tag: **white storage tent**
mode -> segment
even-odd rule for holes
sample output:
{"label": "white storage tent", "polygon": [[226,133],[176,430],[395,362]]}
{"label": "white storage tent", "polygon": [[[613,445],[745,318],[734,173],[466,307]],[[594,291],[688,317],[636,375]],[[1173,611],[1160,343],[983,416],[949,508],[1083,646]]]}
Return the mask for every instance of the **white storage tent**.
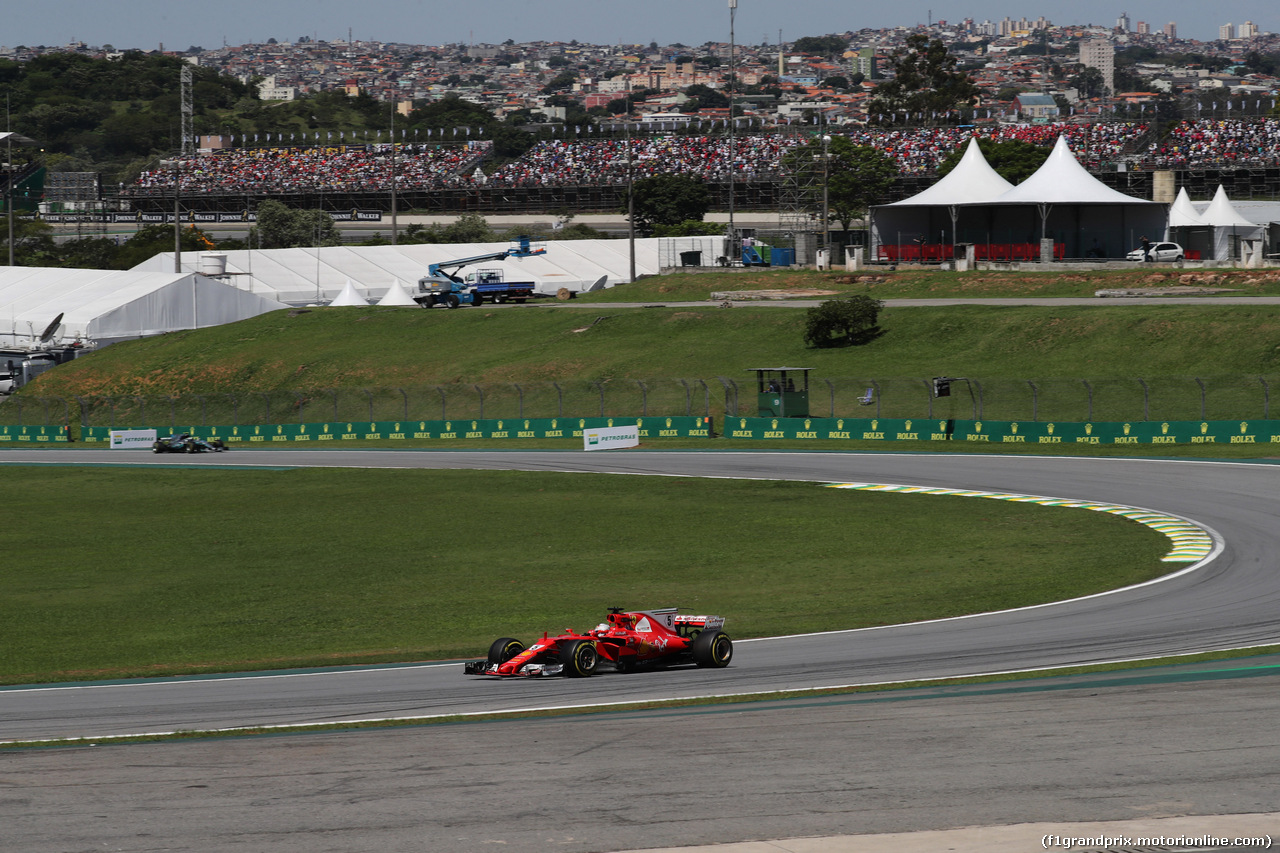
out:
{"label": "white storage tent", "polygon": [[117,271],[54,268],[0,267],[0,346],[21,346],[33,343],[60,313],[63,319],[49,343],[64,344],[79,340],[100,346],[117,341],[179,330],[217,326],[286,307],[264,295],[250,294],[196,273]]}
{"label": "white storage tent", "polygon": [[[337,297],[349,279],[364,298],[375,303],[389,290],[392,281],[398,281],[412,293],[416,288],[418,279],[426,275],[430,264],[500,252],[512,248],[511,241],[469,244],[427,244],[218,251],[226,257],[226,275],[217,278],[245,292],[262,294],[291,305],[322,305]],[[534,281],[536,293],[553,296],[562,288],[575,292],[585,292],[603,277],[607,287],[630,281],[629,240],[575,240],[534,244],[546,250],[544,254],[479,262],[460,271],[464,273],[481,268],[502,270],[507,281]],[[636,276],[658,274],[662,266],[660,246],[665,238],[636,239]],[[162,253],[135,267],[136,271],[173,269],[173,253]],[[182,253],[183,269],[201,270],[201,255]]]}

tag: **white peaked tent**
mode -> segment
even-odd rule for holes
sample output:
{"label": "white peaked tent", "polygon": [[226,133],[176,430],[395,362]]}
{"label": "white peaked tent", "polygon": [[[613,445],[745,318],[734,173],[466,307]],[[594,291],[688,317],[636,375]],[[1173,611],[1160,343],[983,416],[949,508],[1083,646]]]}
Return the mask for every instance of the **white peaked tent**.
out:
{"label": "white peaked tent", "polygon": [[[912,199],[876,208],[873,244],[907,242],[922,236],[927,243],[1038,244],[1042,237],[1052,238],[1061,255],[1068,258],[1121,257],[1145,234],[1163,234],[1166,223],[1166,205],[1131,197],[1110,189],[1087,172],[1074,157],[1064,136],[1060,136],[1045,163],[1022,183],[994,196],[964,198],[960,189],[976,178],[956,182],[957,191],[942,188],[951,175]],[[989,182],[978,184],[980,193],[991,186]],[[977,176],[981,169],[971,161],[970,167]],[[884,211],[894,211],[883,221]]]}
{"label": "white peaked tent", "polygon": [[951,242],[949,235],[954,233],[961,205],[998,198],[1013,188],[1012,184],[997,173],[986,160],[979,146],[977,137],[971,137],[963,156],[954,168],[931,187],[909,198],[874,208],[872,220],[873,244],[883,243],[902,244],[914,241],[924,236],[928,242]]}
{"label": "white peaked tent", "polygon": [[174,331],[222,325],[287,307],[263,295],[252,294],[196,273],[117,271],[54,268],[0,267],[0,346],[30,345],[60,313],[63,318],[50,343],[67,344],[80,340],[101,346],[112,342]]}
{"label": "white peaked tent", "polygon": [[403,287],[398,279],[394,279],[392,282],[385,295],[381,297],[376,304],[379,306],[417,306],[417,304]]}
{"label": "white peaked tent", "polygon": [[1241,256],[1239,241],[1244,240],[1258,240],[1263,238],[1265,227],[1253,222],[1239,213],[1231,203],[1223,186],[1219,185],[1209,206],[1201,215],[1202,224],[1211,228],[1212,260],[1238,260]]}
{"label": "white peaked tent", "polygon": [[336,298],[329,303],[329,307],[362,306],[368,306],[368,301],[357,292],[352,282],[348,278],[343,289]]}
{"label": "white peaked tent", "polygon": [[1212,257],[1212,229],[1206,225],[1190,199],[1184,186],[1179,191],[1169,211],[1166,239],[1178,243],[1192,258],[1198,254],[1202,259]]}
{"label": "white peaked tent", "polygon": [[1163,234],[1167,220],[1167,206],[1162,203],[1135,198],[1111,189],[1088,173],[1075,158],[1065,136],[1059,136],[1049,156],[1039,169],[1023,182],[996,199],[974,205],[985,217],[972,224],[992,235],[1008,234],[1013,242],[1037,243],[1042,238],[1052,238],[1066,257],[1122,257],[1146,235]]}

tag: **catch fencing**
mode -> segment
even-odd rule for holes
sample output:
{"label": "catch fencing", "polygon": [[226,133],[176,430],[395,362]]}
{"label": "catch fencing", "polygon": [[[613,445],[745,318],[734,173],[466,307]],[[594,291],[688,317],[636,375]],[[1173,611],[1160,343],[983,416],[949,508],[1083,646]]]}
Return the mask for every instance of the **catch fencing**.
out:
{"label": "catch fencing", "polygon": [[[0,425],[110,427],[243,426],[357,421],[362,422],[470,419],[641,417],[754,417],[758,412],[755,379],[717,377],[709,379],[614,379],[586,382],[459,383],[375,388],[341,388],[220,394],[37,396],[19,393],[0,403]],[[817,418],[909,418],[1033,422],[1124,422],[1271,419],[1273,389],[1280,387],[1280,376],[1095,379],[1002,379],[950,378],[950,396],[934,397],[932,378],[811,378],[808,415]]]}

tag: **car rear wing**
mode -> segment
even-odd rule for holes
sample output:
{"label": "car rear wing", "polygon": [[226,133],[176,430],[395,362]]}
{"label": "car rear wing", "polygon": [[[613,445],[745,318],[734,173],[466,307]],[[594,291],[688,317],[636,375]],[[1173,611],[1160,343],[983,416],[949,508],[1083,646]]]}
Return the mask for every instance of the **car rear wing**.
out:
{"label": "car rear wing", "polygon": [[674,623],[676,627],[697,628],[704,630],[722,628],[725,622],[724,617],[720,616],[698,615],[677,615],[674,619]]}

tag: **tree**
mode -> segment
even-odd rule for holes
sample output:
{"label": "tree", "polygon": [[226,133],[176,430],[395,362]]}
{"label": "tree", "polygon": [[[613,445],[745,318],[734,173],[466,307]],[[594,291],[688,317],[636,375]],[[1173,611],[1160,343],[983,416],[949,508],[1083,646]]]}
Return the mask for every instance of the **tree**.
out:
{"label": "tree", "polygon": [[660,174],[635,180],[631,190],[634,200],[634,221],[637,228],[646,234],[652,231],[655,225],[673,226],[688,220],[701,221],[710,207],[710,196],[702,179],[678,174]]}
{"label": "tree", "polygon": [[806,312],[804,341],[808,345],[814,347],[848,346],[868,342],[879,334],[878,315],[883,306],[883,301],[864,295],[856,295],[846,298],[829,300]]}
{"label": "tree", "polygon": [[323,210],[299,210],[290,208],[276,200],[265,200],[258,205],[257,224],[250,232],[249,244],[265,249],[325,246],[341,245],[341,238],[333,218]]}
{"label": "tree", "polygon": [[973,107],[980,91],[966,73],[956,69],[956,57],[949,54],[946,45],[937,38],[931,41],[924,34],[913,34],[907,38],[905,50],[896,52],[890,57],[894,77],[878,86],[868,106],[868,115],[881,124],[902,124],[948,115],[951,111]]}
{"label": "tree", "polygon": [[848,47],[850,41],[840,36],[830,35],[815,37],[803,37],[796,39],[792,46],[794,51],[812,56],[833,57],[842,54]]}
{"label": "tree", "polygon": [[[1045,162],[1051,152],[1050,148],[1016,140],[998,142],[980,137],[978,143],[984,157],[994,170],[1011,183],[1018,183],[1030,176]],[[959,162],[967,146],[962,146],[951,153],[938,165],[938,177],[946,176]]]}
{"label": "tree", "polygon": [[796,175],[799,183],[806,187],[805,200],[810,209],[821,209],[823,185],[827,190],[827,208],[831,219],[840,223],[843,231],[848,231],[853,220],[861,218],[869,207],[882,201],[892,186],[898,174],[896,162],[873,147],[855,145],[847,136],[832,136],[825,147],[828,160],[824,179],[823,162],[824,145],[820,137],[813,138],[805,145],[794,149],[784,157],[784,168]]}
{"label": "tree", "polygon": [[1092,67],[1084,67],[1078,74],[1070,78],[1068,82],[1076,89],[1082,98],[1095,98],[1105,96],[1107,87],[1106,81],[1099,69]]}

